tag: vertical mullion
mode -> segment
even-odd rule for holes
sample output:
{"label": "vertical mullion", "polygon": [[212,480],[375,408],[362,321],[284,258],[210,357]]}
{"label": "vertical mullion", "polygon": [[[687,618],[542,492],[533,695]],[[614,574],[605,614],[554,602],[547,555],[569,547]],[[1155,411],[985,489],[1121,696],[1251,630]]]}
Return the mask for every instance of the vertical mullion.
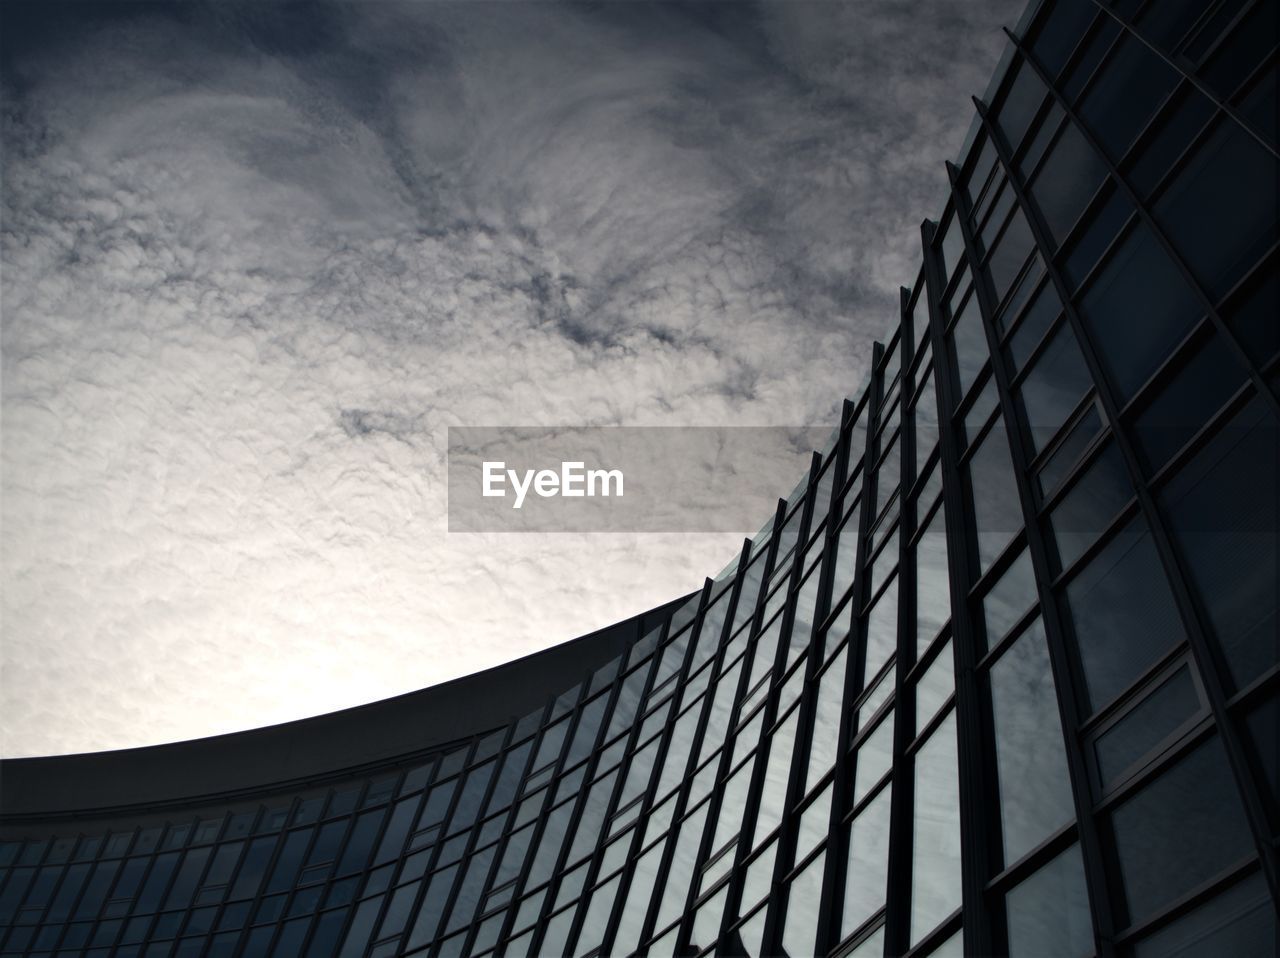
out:
{"label": "vertical mullion", "polygon": [[[642,797],[638,822],[645,822],[652,811],[659,783],[663,775],[665,763],[680,709],[685,704],[677,698],[672,704],[668,718],[660,735],[650,779]],[[672,820],[668,828],[659,860],[655,888],[663,887],[675,850],[672,836],[680,830],[683,800],[688,793],[683,780],[678,783],[673,800]],[[696,647],[693,630],[696,625],[700,631],[711,600],[712,580],[706,579],[697,618],[690,626],[690,638],[675,680],[675,688],[683,688]],[[640,939],[642,944],[653,932],[663,896],[654,893],[651,897],[647,918],[642,927]],[[692,760],[697,760],[693,755],[685,762]]]}
{"label": "vertical mullion", "polygon": [[[1024,522],[1026,540],[1038,589],[1041,620],[1044,626],[1070,778],[1074,806],[1098,955],[1102,958],[1112,955],[1115,924],[1107,889],[1106,871],[1098,825],[1094,816],[1088,769],[1078,732],[1083,719],[1078,708],[1079,696],[1062,623],[1063,614],[1056,593],[1048,585],[1053,579],[1046,542],[1030,482],[1029,463],[1033,457],[1018,423],[1010,382],[992,321],[996,305],[984,273],[976,273],[973,278],[986,340],[990,351],[991,374],[996,386]],[[968,221],[969,210],[954,167],[948,164],[953,203],[968,249],[975,252],[978,247]],[[1000,801],[994,789],[987,792],[994,802]]]}
{"label": "vertical mullion", "polygon": [[[758,746],[744,810],[743,827],[735,853],[735,864],[728,897],[737,899],[736,908],[741,909],[741,898],[746,872],[745,864],[756,843],[760,805],[768,769],[776,744],[779,699],[784,686],[785,672],[805,562],[812,517],[816,472],[813,463],[807,473],[804,497],[795,507],[800,513],[800,526],[796,543],[790,555],[791,568],[786,582],[779,586],[788,593],[780,615],[779,639],[768,684],[761,725],[761,742]],[[775,905],[775,898],[770,901],[762,937],[764,951],[769,954],[778,949],[772,943],[778,932],[780,909]],[[787,811],[784,794],[784,806],[777,830],[772,887],[776,885],[779,861],[782,857]],[[796,753],[793,746],[791,767],[788,771],[788,784],[796,762]],[[749,842],[741,840],[749,832],[753,839]],[[799,735],[799,716],[797,716],[797,739]],[[768,748],[763,750],[767,738]],[[794,707],[802,708],[802,702]]]}
{"label": "vertical mullion", "polygon": [[[833,575],[836,540],[831,534],[831,503],[836,497],[833,483],[832,497],[826,505],[821,558],[814,575],[819,577],[803,686],[797,710],[796,742],[784,801],[774,868],[774,883],[779,884],[795,866],[795,851],[800,816],[794,813],[812,784],[804,781],[808,765],[806,760],[811,752],[816,713],[817,673],[824,665],[827,651],[825,640],[819,644],[819,636],[826,637],[820,626],[826,617]],[[786,913],[790,907],[790,891],[780,901],[781,907],[773,907],[765,929],[765,941],[780,941],[781,930],[785,928]],[[816,502],[816,490],[820,488],[821,472],[819,457],[815,454],[807,495],[813,496],[805,539],[809,538],[823,503]],[[827,465],[828,470],[837,468],[840,459],[837,452],[836,463]],[[802,565],[807,559],[807,554],[799,559]],[[836,451],[843,444],[837,438]],[[819,941],[817,946],[820,951],[824,943]],[[823,894],[828,890],[824,881]]]}
{"label": "vertical mullion", "polygon": [[[960,819],[963,938],[965,954],[992,954],[992,924],[985,896],[985,881],[991,871],[988,836],[984,814],[991,791],[989,777],[984,771],[985,754],[980,691],[974,669],[976,654],[967,596],[974,579],[972,560],[977,548],[969,536],[953,418],[963,397],[955,395],[947,358],[942,301],[946,284],[934,246],[936,227],[927,220],[921,229],[932,346],[934,354],[934,382],[939,404],[939,436],[944,522],[948,544],[948,578],[951,595],[951,626],[955,681],[955,697]],[[976,292],[978,271],[971,260],[969,266]],[[905,854],[902,868],[907,870],[911,855]],[[953,208],[952,217],[959,217],[959,211]]]}
{"label": "vertical mullion", "polygon": [[[631,829],[630,847],[619,878],[619,885],[601,948],[601,954],[609,954],[621,920],[623,910],[635,871],[635,867],[641,857],[644,816],[640,814]],[[617,810],[617,802],[622,792],[641,726],[642,710],[638,709],[637,719],[626,736],[628,747],[624,750],[602,827],[602,833],[607,834],[608,827]],[[659,653],[665,643],[660,641],[652,652],[649,663],[643,667],[648,670],[640,699],[642,703],[647,704],[659,659]],[[638,941],[637,948],[643,950],[643,926]],[[626,675],[620,675],[618,679],[620,691]],[[647,807],[647,798],[641,797],[642,808]],[[669,632],[669,618],[663,632]],[[645,796],[653,784],[652,780],[646,788]]]}
{"label": "vertical mullion", "polygon": [[[830,942],[840,941],[843,937],[841,904],[847,880],[848,830],[842,821],[851,802],[853,759],[850,754],[849,744],[853,736],[853,709],[848,706],[865,685],[865,617],[862,609],[869,596],[863,566],[867,557],[867,542],[872,518],[869,514],[868,503],[874,491],[872,471],[878,448],[876,424],[879,418],[882,395],[881,380],[875,373],[884,351],[883,344],[876,343],[873,349],[872,366],[873,374],[867,389],[866,409],[868,423],[861,461],[861,490],[857,498],[858,507],[854,581],[850,599],[852,623],[849,641],[849,655],[835,765],[825,885],[830,886],[830,907],[824,927]],[[892,900],[892,886],[886,886],[887,902]],[[849,457],[854,458],[850,428]]]}
{"label": "vertical mullion", "polygon": [[[762,574],[762,583],[757,595],[752,616],[745,628],[749,641],[749,655],[744,651],[737,692],[732,703],[725,741],[718,761],[719,765],[708,806],[708,821],[717,819],[724,796],[724,788],[732,767],[733,745],[736,741],[741,705],[749,688],[751,663],[758,652],[758,642],[773,564],[778,560],[777,549],[779,535],[786,521],[787,507],[785,500],[779,499]],[[735,860],[726,883],[726,897],[721,928],[735,919],[741,891],[735,885],[735,873],[740,869],[735,848]],[[698,860],[705,863],[714,852],[714,829],[706,828],[702,837]],[[741,844],[741,832],[737,840]]]}
{"label": "vertical mullion", "polygon": [[[706,667],[712,670],[712,676],[703,695],[703,701],[686,768],[686,778],[681,782],[678,800],[681,804],[680,815],[685,811],[692,783],[716,691],[727,655],[737,607],[750,563],[752,544],[750,539],[745,539],[740,554],[734,582],[728,588],[729,595],[718,647],[711,661]],[[681,915],[687,918],[693,914],[695,903],[700,894],[697,878],[709,852],[706,843],[713,840],[706,835],[714,829],[704,826],[703,835],[699,837],[698,852],[695,856],[692,874]],[[677,935],[676,951],[681,954],[689,948],[689,940],[692,930],[692,921],[684,920]],[[751,626],[746,626],[748,640]],[[713,799],[709,796],[703,800],[709,803]],[[708,826],[712,819],[708,815]]]}

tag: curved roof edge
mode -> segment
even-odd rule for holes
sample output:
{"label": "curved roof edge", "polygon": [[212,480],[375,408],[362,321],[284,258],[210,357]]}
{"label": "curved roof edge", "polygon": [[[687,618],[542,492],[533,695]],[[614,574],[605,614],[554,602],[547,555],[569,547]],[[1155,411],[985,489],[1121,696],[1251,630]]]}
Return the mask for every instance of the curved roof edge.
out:
{"label": "curved roof edge", "polygon": [[400,764],[526,715],[620,653],[666,619],[695,592],[581,637],[489,669],[400,696],[272,726],[180,742],[121,750],[0,760],[0,815],[7,825],[69,817],[113,815],[135,806],[155,807],[192,804],[264,793]]}

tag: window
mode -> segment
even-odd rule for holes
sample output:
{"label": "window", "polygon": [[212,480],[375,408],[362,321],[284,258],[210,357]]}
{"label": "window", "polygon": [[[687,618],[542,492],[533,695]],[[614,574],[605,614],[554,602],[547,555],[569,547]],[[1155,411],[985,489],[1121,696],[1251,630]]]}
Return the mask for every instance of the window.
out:
{"label": "window", "polygon": [[1098,8],[1089,0],[1061,0],[1054,5],[1043,26],[1038,32],[1032,44],[1032,50],[1050,76],[1057,76],[1094,18]]}
{"label": "window", "polygon": [[995,302],[1001,302],[1013,281],[1020,273],[1025,262],[1036,246],[1026,219],[1020,210],[1015,210],[1005,230],[996,241],[987,263],[987,267],[993,288]]}
{"label": "window", "polygon": [[1112,443],[1099,453],[1052,510],[1051,520],[1060,566],[1063,570],[1076,561],[1109,526],[1121,509],[1134,495],[1118,446]]}
{"label": "window", "polygon": [[1163,681],[1140,702],[1101,734],[1095,742],[1094,749],[1104,791],[1138,760],[1142,758],[1200,710],[1201,703],[1188,666],[1184,665]]}
{"label": "window", "polygon": [[1280,325],[1274,318],[1280,314],[1280,272],[1277,256],[1274,255],[1260,266],[1255,279],[1251,279],[1244,290],[1222,309],[1222,316],[1248,354],[1260,367],[1280,352]]}
{"label": "window", "polygon": [[1015,370],[1022,367],[1053,322],[1061,313],[1061,304],[1051,283],[1046,282],[1040,289],[1014,330],[1008,341],[1008,350]]}
{"label": "window", "polygon": [[984,651],[998,642],[1032,605],[1037,599],[1037,588],[1029,551],[1023,549],[1004,571],[982,600],[985,637],[985,643],[980,639],[980,651]]}
{"label": "window", "polygon": [[992,666],[989,674],[1005,866],[1016,862],[1058,827],[1074,819],[1074,809],[1052,671],[1041,621],[1037,619]]}
{"label": "window", "polygon": [[1280,629],[1276,611],[1280,602],[1276,505],[1280,502],[1280,447],[1275,419],[1258,398],[1243,410],[1167,485],[1160,498],[1189,574],[1200,593],[1212,628],[1237,687],[1242,687],[1280,658]]}
{"label": "window", "polygon": [[1106,168],[1103,161],[1085,139],[1074,123],[1067,122],[1041,168],[1029,185],[1029,191],[1044,218],[1053,239],[1059,244],[1065,239],[1071,228],[1106,177]]}
{"label": "window", "polygon": [[1216,412],[1245,380],[1245,370],[1219,336],[1212,334],[1200,342],[1181,368],[1175,371],[1172,379],[1161,385],[1134,419],[1133,432],[1136,447],[1148,471],[1155,472]]}
{"label": "window", "polygon": [[1163,956],[1230,955],[1239,958],[1270,958],[1274,953],[1277,932],[1274,907],[1264,879],[1260,874],[1253,874],[1151,935],[1137,942],[1134,948],[1135,958],[1159,958]]}
{"label": "window", "polygon": [[1235,787],[1235,781],[1219,741],[1215,738],[1204,743],[1116,809],[1111,818],[1130,922],[1137,922],[1211,878],[1253,854],[1253,843]]}
{"label": "window", "polygon": [[1130,686],[1161,654],[1183,640],[1183,630],[1173,602],[1173,597],[1143,518],[1135,516],[1066,587],[1066,602],[1075,634],[1077,649],[1085,679],[1087,703],[1097,710]]}
{"label": "window", "polygon": [[886,879],[888,856],[891,788],[886,786],[861,812],[850,826],[848,865],[846,875],[841,932],[844,936],[852,933],[884,905],[886,897]]}
{"label": "window", "polygon": [[1002,419],[997,419],[996,423],[988,432],[968,463],[969,489],[973,503],[980,572],[985,572],[999,555],[1013,535],[1023,527],[1022,513],[1006,436]]}
{"label": "window", "polygon": [[1117,238],[1135,208],[1129,198],[1112,185],[1108,185],[1106,194],[1086,216],[1081,227],[1076,230],[1069,246],[1069,250],[1062,263],[1062,273],[1074,290],[1092,270],[1109,245]]}
{"label": "window", "polygon": [[1189,85],[1184,85],[1173,97],[1152,127],[1153,132],[1146,137],[1129,164],[1128,180],[1142,196],[1148,196],[1165,176],[1169,169],[1213,115],[1214,107],[1206,97]]}
{"label": "window", "polygon": [[985,362],[988,355],[987,345],[976,294],[971,291],[968,297],[959,308],[953,329],[948,338],[952,348],[958,378],[959,396],[965,396]]}
{"label": "window", "polygon": [[1134,37],[1126,35],[1120,41],[1079,107],[1080,113],[1113,159],[1121,158],[1138,133],[1144,128],[1160,104],[1174,87],[1177,77],[1172,69]]}
{"label": "window", "polygon": [[1009,953],[1010,958],[1038,958],[1049,955],[1080,956],[1092,954],[1094,942],[1082,860],[1079,845],[1072,845],[1011,890],[1006,899]]}
{"label": "window", "polygon": [[929,522],[915,547],[916,562],[917,656],[925,649],[944,624],[950,620],[950,594],[948,572],[948,548],[945,529],[944,510],[940,505]]}
{"label": "window", "polygon": [[1102,428],[1102,422],[1097,410],[1097,402],[1091,402],[1071,426],[1056,447],[1036,469],[1037,484],[1042,496],[1048,496],[1055,491],[1064,478],[1071,473],[1084,452]]}
{"label": "window", "polygon": [[1110,377],[1122,404],[1129,399],[1171,352],[1174,346],[1189,330],[1200,313],[1191,290],[1145,225],[1139,224],[1126,237],[1099,272],[1079,305],[1084,324],[1098,346],[1099,358]]}
{"label": "window", "polygon": [[910,915],[910,943],[914,945],[961,905],[959,801],[958,797],[958,762],[954,710],[936,729],[915,756]]}
{"label": "window", "polygon": [[1276,240],[1277,181],[1280,175],[1278,160],[1234,122],[1221,121],[1154,206],[1154,215],[1212,300],[1220,299]]}
{"label": "window", "polygon": [[1065,322],[1053,335],[1019,387],[1033,448],[1038,453],[1050,442],[1093,383],[1074,335]]}
{"label": "window", "polygon": [[1043,101],[1047,91],[1031,66],[1021,61],[1010,72],[1009,91],[996,112],[996,121],[1012,150],[1016,149],[1035,114]]}

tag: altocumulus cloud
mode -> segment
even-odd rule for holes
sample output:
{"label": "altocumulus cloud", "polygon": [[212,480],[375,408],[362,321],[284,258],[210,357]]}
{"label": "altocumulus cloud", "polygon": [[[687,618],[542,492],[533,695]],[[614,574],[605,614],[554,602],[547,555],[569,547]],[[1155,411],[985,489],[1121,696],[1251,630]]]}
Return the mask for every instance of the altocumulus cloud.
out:
{"label": "altocumulus cloud", "polygon": [[261,725],[415,689],[555,643],[695,588],[737,551],[737,536],[447,535],[445,523],[445,430],[455,424],[799,424],[833,422],[839,397],[858,388],[874,336],[888,324],[899,284],[913,277],[918,222],[940,205],[940,163],[957,149],[968,119],[965,91],[982,89],[1016,2],[697,4],[420,3],[123,5],[4,5],[3,124],[3,753],[21,755],[130,746]]}

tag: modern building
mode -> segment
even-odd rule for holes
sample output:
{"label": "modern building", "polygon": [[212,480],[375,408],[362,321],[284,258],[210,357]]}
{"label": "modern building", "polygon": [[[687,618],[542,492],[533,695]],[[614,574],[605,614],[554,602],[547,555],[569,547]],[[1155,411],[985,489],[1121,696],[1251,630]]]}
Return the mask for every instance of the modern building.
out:
{"label": "modern building", "polygon": [[807,475],[737,559],[698,594],[544,654],[414,695],[255,732],[119,753],[9,761],[1,764],[0,954],[44,956],[669,955],[1275,955],[1280,823],[1280,587],[1280,307],[1277,289],[1277,5],[1269,0],[1047,0],[1027,10],[975,118],[938,220],[922,226],[922,265],[864,388]]}

